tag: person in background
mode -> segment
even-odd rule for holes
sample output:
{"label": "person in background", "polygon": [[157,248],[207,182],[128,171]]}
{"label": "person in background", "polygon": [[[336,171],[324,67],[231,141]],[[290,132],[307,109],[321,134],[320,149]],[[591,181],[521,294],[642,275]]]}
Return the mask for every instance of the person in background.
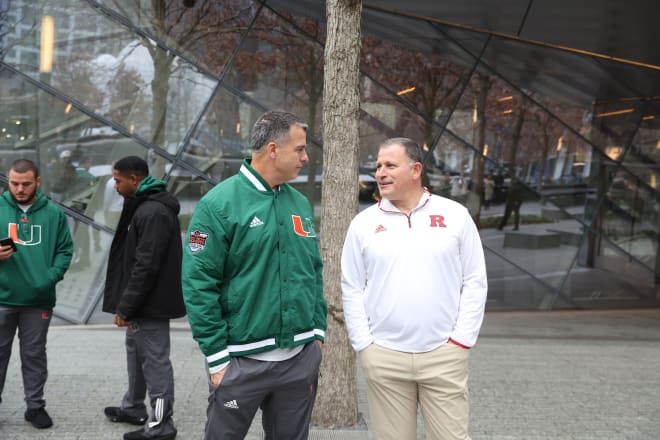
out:
{"label": "person in background", "polygon": [[487,292],[485,259],[478,231],[467,209],[455,201],[429,193],[421,184],[422,166],[422,151],[418,144],[408,138],[392,138],[380,145],[377,161],[376,179],[382,196],[380,202],[359,213],[350,224],[341,256],[343,308],[350,341],[357,353],[366,379],[369,410],[375,439],[416,439],[417,409],[421,409],[428,438],[464,440],[469,438],[468,367],[470,349],[476,342],[483,318]]}
{"label": "person in background", "polygon": [[514,225],[513,230],[515,231],[519,229],[520,219],[520,210],[524,197],[524,188],[518,178],[512,176],[507,194],[504,214],[497,228],[498,230],[502,230],[506,225],[511,214],[513,213],[514,217]]}
{"label": "person in background", "polygon": [[[104,189],[104,220],[106,225],[113,228],[117,226],[123,207],[124,199],[115,189],[115,180],[111,175],[110,178],[106,181]],[[112,165],[114,168],[114,163]]]}
{"label": "person in background", "polygon": [[166,191],[166,182],[150,177],[147,163],[139,157],[129,156],[116,161],[112,170],[117,192],[126,199],[110,249],[102,311],[114,314],[114,321],[117,326],[126,328],[128,387],[120,406],[105,407],[104,413],[111,421],[142,425],[147,421],[147,411],[144,401],[148,390],[152,410],[151,417],[143,429],[125,433],[124,440],[172,440],[178,435],[173,420],[174,386],[172,365],[170,359],[170,320],[186,315],[181,290],[181,259],[182,253],[181,232],[178,217],[180,206],[175,196]]}
{"label": "person in background", "polygon": [[41,180],[37,166],[31,160],[19,159],[11,164],[8,176],[9,190],[5,192],[0,200],[0,227],[5,231],[1,236],[10,238],[15,248],[10,244],[0,245],[0,396],[4,387],[14,337],[18,329],[22,375],[27,409],[23,417],[36,428],[43,429],[52,426],[53,422],[45,408],[44,389],[48,374],[46,347],[48,330],[56,300],[56,284],[62,279],[70,264],[73,252],[73,245],[66,217],[59,207],[49,201],[39,190]]}
{"label": "person in background", "polygon": [[296,177],[308,158],[306,150],[306,125],[292,113],[273,111],[262,115],[254,125],[251,137],[252,159],[244,161],[238,173],[219,183],[201,199],[193,214],[184,251],[182,282],[188,317],[193,334],[206,358],[213,390],[209,399],[205,440],[244,438],[258,408],[262,408],[262,420],[265,438],[294,440],[308,438],[309,423],[317,389],[322,343],[325,335],[327,306],[322,291],[322,265],[311,206],[305,197],[286,183]]}

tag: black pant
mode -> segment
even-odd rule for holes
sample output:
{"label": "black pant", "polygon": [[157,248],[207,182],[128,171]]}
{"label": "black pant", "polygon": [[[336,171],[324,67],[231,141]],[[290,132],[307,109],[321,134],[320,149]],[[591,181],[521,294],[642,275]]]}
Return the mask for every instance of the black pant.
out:
{"label": "black pant", "polygon": [[242,357],[232,358],[219,387],[213,391],[209,399],[205,436],[205,440],[230,439],[244,439],[248,431],[257,409],[261,407],[263,428],[266,440],[303,440],[308,438],[310,420],[317,389],[321,352],[316,341],[307,344],[302,351],[292,358],[282,361],[271,362]]}
{"label": "black pant", "polygon": [[520,215],[519,214],[520,208],[522,204],[522,200],[518,199],[511,200],[507,200],[504,215],[497,229],[501,229],[506,225],[511,214],[513,211],[514,217],[514,230],[518,230],[519,226]]}

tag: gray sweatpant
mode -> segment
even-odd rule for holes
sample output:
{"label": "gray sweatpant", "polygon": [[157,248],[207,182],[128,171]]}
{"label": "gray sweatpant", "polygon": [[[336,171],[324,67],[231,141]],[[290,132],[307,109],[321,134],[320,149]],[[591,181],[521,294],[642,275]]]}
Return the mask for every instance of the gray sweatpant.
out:
{"label": "gray sweatpant", "polygon": [[261,361],[245,357],[232,358],[225,375],[219,387],[213,391],[209,398],[205,436],[205,440],[230,439],[244,439],[258,408],[262,408],[262,423],[266,440],[303,440],[308,438],[309,424],[317,389],[321,352],[317,342],[311,342],[296,356],[287,360],[276,362]]}
{"label": "gray sweatpant", "polygon": [[149,422],[145,426],[145,431],[151,436],[170,434],[175,431],[174,423],[172,418],[174,398],[174,392],[173,369],[170,360],[170,324],[168,319],[137,319],[132,321],[126,331],[126,349],[127,357],[128,389],[123,398],[121,405],[122,410],[128,414],[140,417],[147,417],[147,411],[144,401],[148,390],[152,412]]}
{"label": "gray sweatpant", "polygon": [[0,307],[0,397],[3,391],[14,337],[18,328],[22,376],[24,388],[25,401],[28,409],[40,408],[45,406],[44,393],[44,388],[48,375],[46,349],[47,335],[52,313],[50,309],[12,307]]}

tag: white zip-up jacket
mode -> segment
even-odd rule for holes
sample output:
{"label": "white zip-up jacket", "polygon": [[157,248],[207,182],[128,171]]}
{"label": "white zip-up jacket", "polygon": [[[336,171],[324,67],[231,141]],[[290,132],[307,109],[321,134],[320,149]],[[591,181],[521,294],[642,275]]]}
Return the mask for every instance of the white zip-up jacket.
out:
{"label": "white zip-up jacket", "polygon": [[342,253],[342,287],[344,312],[350,341],[355,351],[361,351],[372,343],[397,351],[417,353],[432,351],[449,340],[467,348],[475,344],[482,323],[487,293],[487,281],[484,253],[477,229],[466,208],[458,203],[425,191],[416,208],[407,216],[385,199],[359,213],[351,222]]}

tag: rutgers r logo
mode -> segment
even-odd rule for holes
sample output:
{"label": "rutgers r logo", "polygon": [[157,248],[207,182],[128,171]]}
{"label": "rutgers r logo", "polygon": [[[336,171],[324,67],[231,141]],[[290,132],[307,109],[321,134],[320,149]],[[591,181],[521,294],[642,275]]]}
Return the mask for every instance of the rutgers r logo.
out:
{"label": "rutgers r logo", "polygon": [[441,227],[446,228],[446,226],[444,223],[444,217],[439,215],[430,215],[430,227]]}
{"label": "rutgers r logo", "polygon": [[300,216],[296,215],[291,215],[292,219],[294,232],[298,235],[305,237],[316,237],[313,220],[308,217],[304,217],[304,225],[303,220]]}
{"label": "rutgers r logo", "polygon": [[27,246],[39,245],[41,242],[41,225],[32,225],[30,228],[30,233],[29,240],[23,240],[18,238],[18,224],[14,223],[8,223],[8,234],[16,244],[19,244]]}

